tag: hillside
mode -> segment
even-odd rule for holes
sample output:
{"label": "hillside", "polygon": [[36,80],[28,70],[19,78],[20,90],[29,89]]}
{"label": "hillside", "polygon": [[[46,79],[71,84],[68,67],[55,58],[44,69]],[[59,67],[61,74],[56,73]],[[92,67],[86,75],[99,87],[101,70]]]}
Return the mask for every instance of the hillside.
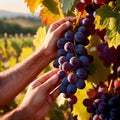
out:
{"label": "hillside", "polygon": [[11,12],[3,10],[0,10],[0,18],[12,18],[20,16],[29,17],[38,17],[39,15],[40,14],[36,13],[33,15],[29,13],[23,13]]}

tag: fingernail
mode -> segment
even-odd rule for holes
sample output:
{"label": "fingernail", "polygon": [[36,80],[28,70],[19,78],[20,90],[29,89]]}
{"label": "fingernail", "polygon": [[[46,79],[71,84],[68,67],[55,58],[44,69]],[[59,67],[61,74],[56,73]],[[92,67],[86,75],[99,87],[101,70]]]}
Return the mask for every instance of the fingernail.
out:
{"label": "fingernail", "polygon": [[69,26],[70,26],[70,22],[68,21],[66,21],[66,25]]}

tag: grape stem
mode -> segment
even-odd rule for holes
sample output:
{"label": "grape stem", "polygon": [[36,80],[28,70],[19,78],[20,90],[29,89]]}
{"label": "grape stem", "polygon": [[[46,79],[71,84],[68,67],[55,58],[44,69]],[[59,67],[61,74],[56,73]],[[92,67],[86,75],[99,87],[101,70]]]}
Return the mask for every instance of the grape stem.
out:
{"label": "grape stem", "polygon": [[110,82],[108,89],[108,92],[112,91],[114,87],[113,84],[114,86],[114,81],[113,78]]}

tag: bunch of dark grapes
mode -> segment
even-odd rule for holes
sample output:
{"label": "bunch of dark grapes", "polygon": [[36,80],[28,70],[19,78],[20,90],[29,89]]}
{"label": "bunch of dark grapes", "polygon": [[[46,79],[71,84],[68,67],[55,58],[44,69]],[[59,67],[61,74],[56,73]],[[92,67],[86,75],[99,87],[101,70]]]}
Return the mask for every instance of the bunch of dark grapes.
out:
{"label": "bunch of dark grapes", "polygon": [[85,105],[88,113],[92,113],[92,114],[89,120],[120,120],[120,114],[119,116],[120,112],[120,81],[116,81],[114,87],[114,89],[110,90],[108,88],[105,84],[101,83],[99,86],[89,89],[88,88],[87,94],[87,98],[83,100],[84,107]]}
{"label": "bunch of dark grapes", "polygon": [[69,97],[69,101],[73,104],[77,101],[74,95],[77,89],[77,88],[81,89],[85,88],[85,81],[88,77],[89,70],[89,66],[90,62],[92,62],[93,59],[92,56],[88,55],[87,51],[85,47],[85,46],[89,44],[88,35],[90,35],[90,34],[87,28],[84,23],[84,22],[86,19],[87,18],[83,19],[82,20],[83,24],[80,25],[77,30],[75,28],[75,31],[72,29],[67,30],[64,35],[64,36],[60,38],[57,42],[58,52],[58,56],[56,60],[55,60],[53,64],[55,68],[56,67],[59,68],[58,74],[60,78],[62,83],[59,89],[61,93],[64,93],[64,97],[67,98]]}
{"label": "bunch of dark grapes", "polygon": [[120,44],[116,49],[113,45],[113,47],[109,47],[107,43],[101,43],[103,44],[99,44],[97,47],[98,52],[99,50],[99,57],[103,62],[103,63],[106,67],[110,67],[112,65],[113,74],[112,72],[108,77],[109,80],[113,79],[114,80],[118,78],[119,76],[120,78]]}

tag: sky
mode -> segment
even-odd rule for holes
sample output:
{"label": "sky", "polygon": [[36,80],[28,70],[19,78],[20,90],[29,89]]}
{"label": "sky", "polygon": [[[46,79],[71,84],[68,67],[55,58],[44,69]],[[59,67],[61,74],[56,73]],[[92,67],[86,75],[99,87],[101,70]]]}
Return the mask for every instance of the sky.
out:
{"label": "sky", "polygon": [[24,0],[0,0],[0,9],[14,12],[18,12],[22,13],[20,12],[25,13],[30,13],[29,9],[27,7],[26,3],[24,3]]}

